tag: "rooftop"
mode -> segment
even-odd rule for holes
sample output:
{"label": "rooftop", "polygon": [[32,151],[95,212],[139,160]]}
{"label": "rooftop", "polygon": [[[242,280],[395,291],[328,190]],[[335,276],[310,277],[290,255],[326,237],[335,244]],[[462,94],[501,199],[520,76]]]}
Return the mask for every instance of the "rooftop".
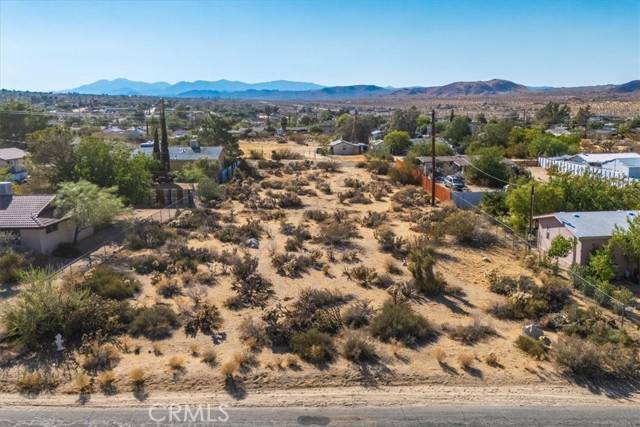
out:
{"label": "rooftop", "polygon": [[0,148],[0,160],[8,161],[21,159],[25,157],[25,151],[22,150],[18,148]]}
{"label": "rooftop", "polygon": [[589,163],[603,163],[608,162],[614,160],[626,159],[631,158],[640,158],[640,154],[636,153],[627,152],[625,153],[581,153],[574,156],[570,156],[569,159],[576,157],[578,157]]}
{"label": "rooftop", "polygon": [[53,216],[53,210],[50,203],[55,199],[55,195],[27,195],[23,196],[9,195],[4,196],[0,196],[0,229],[31,229],[42,228],[61,221]]}
{"label": "rooftop", "polygon": [[602,211],[580,212],[559,212],[536,216],[533,219],[554,217],[569,230],[572,234],[578,238],[599,237],[610,237],[613,233],[616,227],[627,230],[628,226],[628,221],[640,216],[640,211]]}
{"label": "rooftop", "polygon": [[[195,147],[193,148],[189,146],[170,146],[169,149],[170,160],[187,161],[196,161],[201,159],[216,160],[220,159],[223,149],[221,146],[207,147]],[[153,146],[142,146],[135,152],[151,156],[153,155]]]}

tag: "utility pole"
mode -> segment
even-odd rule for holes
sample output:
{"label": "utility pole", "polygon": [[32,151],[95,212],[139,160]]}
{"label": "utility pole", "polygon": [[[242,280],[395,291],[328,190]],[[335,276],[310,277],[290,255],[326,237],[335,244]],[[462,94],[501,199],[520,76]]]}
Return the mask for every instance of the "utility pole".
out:
{"label": "utility pole", "polygon": [[533,222],[534,210],[534,206],[535,188],[534,183],[531,184],[530,201],[530,208],[529,229],[529,236],[531,236],[533,231]]}
{"label": "utility pole", "polygon": [[431,194],[431,204],[434,208],[436,204],[435,200],[436,182],[436,153],[435,134],[436,130],[435,125],[435,111],[436,110],[432,109],[431,116],[431,130],[432,152],[432,161]]}

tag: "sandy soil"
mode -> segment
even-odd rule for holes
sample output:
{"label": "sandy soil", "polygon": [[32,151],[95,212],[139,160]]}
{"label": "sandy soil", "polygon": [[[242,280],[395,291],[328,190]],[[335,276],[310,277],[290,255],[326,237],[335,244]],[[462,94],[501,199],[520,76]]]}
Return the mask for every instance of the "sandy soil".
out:
{"label": "sandy soil", "polygon": [[[494,327],[498,334],[473,346],[464,345],[442,333],[434,342],[412,348],[374,341],[380,357],[378,364],[356,365],[339,356],[328,366],[317,367],[300,361],[297,367],[284,369],[277,366],[284,356],[268,348],[253,354],[256,362],[251,369],[241,374],[236,388],[231,393],[240,404],[274,406],[280,405],[365,404],[390,404],[429,401],[519,402],[571,400],[578,403],[606,399],[607,393],[593,394],[587,389],[571,386],[550,361],[535,361],[513,346],[524,324],[490,318],[486,311],[491,304],[504,298],[489,291],[486,274],[494,269],[508,275],[529,274],[510,247],[498,245],[487,250],[472,249],[446,242],[436,248],[441,254],[436,268],[450,285],[461,288],[464,296],[426,299],[412,306],[439,328],[445,325],[466,325],[478,319]],[[248,351],[239,338],[238,326],[244,317],[261,317],[262,309],[229,310],[222,303],[233,294],[231,276],[222,274],[223,266],[213,264],[200,269],[217,273],[219,283],[206,289],[208,299],[220,308],[224,322],[222,329],[227,338],[215,343],[210,336],[187,337],[182,329],[176,330],[172,337],[155,343],[143,338],[127,338],[128,351],[115,369],[119,394],[108,398],[96,393],[90,401],[96,404],[136,404],[126,377],[132,368],[142,367],[147,375],[143,399],[173,399],[185,392],[208,400],[210,396],[231,398],[219,366],[236,354]],[[301,289],[311,287],[334,289],[369,301],[377,309],[388,297],[387,290],[360,287],[343,275],[345,265],[338,262],[330,266],[331,277],[312,269],[300,278],[280,277],[271,264],[270,253],[274,248],[283,251],[285,238],[280,232],[279,220],[261,222],[271,237],[263,237],[259,249],[240,249],[230,244],[224,244],[211,236],[191,239],[188,243],[194,247],[245,251],[259,258],[258,272],[274,283],[275,297],[268,304],[287,303],[297,297]],[[306,208],[287,211],[287,222],[304,224],[314,236],[318,234],[317,223],[303,220],[304,209],[347,210],[360,217],[368,211],[388,212],[390,226],[401,236],[411,238],[410,223],[404,219],[409,210],[394,212],[388,198],[365,205],[341,205],[336,194],[345,190],[344,179],[350,177],[370,181],[370,173],[352,166],[343,168],[340,172],[323,174],[333,189],[332,195],[302,196]],[[23,399],[14,395],[0,395],[0,404],[65,402],[78,397],[73,379],[78,369],[70,364],[54,370],[61,380],[58,398],[43,394],[36,401]],[[355,240],[360,260],[382,272],[391,255],[380,252],[372,229],[358,226],[360,237]],[[148,276],[137,276],[144,285],[135,305],[151,305],[157,302],[169,303],[177,310],[190,306],[190,298],[184,295],[169,300],[158,295]],[[15,381],[24,370],[22,366],[0,371],[0,392],[15,393]],[[212,367],[191,354],[192,344],[196,344],[201,352],[212,347],[218,355],[219,365]],[[237,202],[227,203],[222,211],[235,210],[238,224],[255,215]],[[176,374],[168,366],[169,357],[180,355],[185,359],[185,369]],[[473,368],[464,369],[457,358],[464,354],[474,357]],[[272,142],[264,145],[275,149],[284,146],[308,151],[308,147]],[[484,360],[492,352],[500,361],[497,367],[489,366]],[[396,280],[408,279],[409,273],[400,261],[394,261],[403,272]],[[433,355],[437,350],[445,353],[445,363],[439,363]],[[306,249],[325,249],[319,244],[306,242]],[[344,333],[337,336],[336,345],[339,350],[345,337]],[[279,178],[270,175],[269,179],[292,180],[292,175]],[[123,260],[134,254],[122,251]],[[251,145],[243,144],[245,152]]]}

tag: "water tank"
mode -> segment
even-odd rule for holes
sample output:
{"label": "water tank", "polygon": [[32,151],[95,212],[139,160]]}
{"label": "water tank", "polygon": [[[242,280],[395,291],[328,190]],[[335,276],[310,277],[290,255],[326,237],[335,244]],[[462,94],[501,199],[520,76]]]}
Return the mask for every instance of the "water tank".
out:
{"label": "water tank", "polygon": [[13,193],[12,187],[12,183],[10,182],[0,182],[0,196],[11,196]]}

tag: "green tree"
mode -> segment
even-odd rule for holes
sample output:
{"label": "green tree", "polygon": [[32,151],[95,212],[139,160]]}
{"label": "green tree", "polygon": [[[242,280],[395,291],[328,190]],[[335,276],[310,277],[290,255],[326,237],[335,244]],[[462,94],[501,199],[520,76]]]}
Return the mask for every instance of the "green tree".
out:
{"label": "green tree", "polygon": [[431,121],[430,117],[426,115],[422,114],[421,113],[418,117],[417,122],[416,132],[421,134],[423,135],[428,133],[430,127]]}
{"label": "green tree", "polygon": [[53,126],[29,134],[26,138],[27,144],[27,148],[31,155],[31,159],[35,164],[39,170],[43,172],[47,180],[54,185],[60,182],[66,181],[75,180],[76,176],[74,171],[75,159],[74,148],[72,142],[74,137],[68,129],[60,126]]}
{"label": "green tree", "polygon": [[201,178],[198,182],[198,196],[204,203],[208,203],[219,198],[221,193],[219,184],[214,180],[206,176]]}
{"label": "green tree", "polygon": [[284,131],[286,131],[288,124],[288,119],[286,116],[282,116],[281,119],[280,123],[281,125],[281,129]]}
{"label": "green tree", "polygon": [[0,105],[0,139],[4,139],[14,141],[23,141],[28,134],[45,128],[50,117],[36,111],[29,104],[19,101],[11,100]]}
{"label": "green tree", "polygon": [[355,141],[351,142],[368,143],[371,131],[376,128],[378,121],[375,116],[369,115],[358,115],[356,120],[352,115],[345,113],[338,117],[336,125],[339,136],[343,139],[351,141],[354,133],[354,120],[355,122]]}
{"label": "green tree", "polygon": [[404,155],[407,151],[412,145],[410,137],[408,133],[404,131],[392,131],[385,135],[383,144],[388,149],[391,154],[396,155]]}
{"label": "green tree", "polygon": [[414,106],[408,109],[398,109],[393,112],[390,121],[390,129],[394,130],[407,132],[410,136],[415,134],[418,122],[419,113],[416,107]]}
{"label": "green tree", "polygon": [[464,140],[471,135],[471,129],[470,125],[471,121],[469,117],[458,116],[460,117],[456,117],[448,124],[443,136],[448,139],[456,146],[461,146]]}
{"label": "green tree", "polygon": [[60,186],[53,203],[56,209],[56,215],[63,216],[69,215],[75,223],[73,246],[77,244],[78,234],[81,229],[89,227],[95,227],[111,223],[123,210],[123,203],[117,195],[115,188],[101,188],[96,185],[83,180],[78,182],[72,182],[62,183]]}
{"label": "green tree", "polygon": [[73,169],[75,178],[88,181],[101,187],[116,187],[118,192],[128,203],[139,204],[148,202],[151,196],[151,189],[152,183],[151,170],[155,168],[155,161],[147,156],[140,154],[132,156],[132,151],[128,146],[118,143],[109,143],[96,138],[86,138],[75,148],[74,159],[75,163]]}
{"label": "green tree", "polygon": [[[431,142],[426,142],[413,144],[410,148],[406,156],[412,158],[431,156],[432,152],[432,146]],[[435,152],[436,156],[442,156],[451,155],[455,153],[448,144],[440,142],[436,142],[435,147]]]}
{"label": "green tree", "polygon": [[574,117],[573,121],[576,126],[582,126],[586,129],[589,120],[592,115],[591,113],[591,109],[590,105],[585,106],[587,107],[579,107],[578,111]]}
{"label": "green tree", "polygon": [[230,133],[231,127],[230,123],[225,119],[217,115],[209,114],[203,121],[199,136],[199,141],[202,145],[209,146],[223,146],[225,162],[231,164],[241,157],[242,153],[237,138]]}
{"label": "green tree", "polygon": [[156,127],[154,130],[154,135],[153,154],[153,158],[157,161],[161,161],[160,143],[159,140],[158,128]]}
{"label": "green tree", "polygon": [[610,240],[611,247],[621,249],[623,254],[626,259],[635,264],[635,269],[634,274],[636,279],[640,279],[640,217],[636,217],[628,221],[628,225],[626,229],[617,226]]}
{"label": "green tree", "polygon": [[493,147],[491,146],[505,147],[508,145],[510,132],[513,127],[513,122],[506,119],[504,120],[490,122],[483,126],[482,130],[471,144],[468,151],[472,152],[477,149],[483,147]]}
{"label": "green tree", "polygon": [[555,269],[557,272],[558,268],[559,258],[567,257],[573,248],[573,241],[563,236],[556,236],[551,242],[549,250],[547,251],[547,255],[555,260]]}
{"label": "green tree", "polygon": [[471,160],[471,165],[465,168],[465,177],[472,183],[479,185],[491,187],[502,187],[508,183],[509,175],[509,171],[504,163],[503,150],[497,147],[487,147],[477,150]]}
{"label": "green tree", "polygon": [[548,102],[543,108],[537,111],[535,117],[537,122],[538,122],[547,128],[553,125],[557,124],[566,123],[570,117],[570,108],[566,105],[561,105],[556,102]]}
{"label": "green tree", "polygon": [[512,227],[521,232],[525,231],[529,223],[531,202],[531,185],[533,185],[535,190],[535,200],[533,214],[538,215],[562,210],[564,193],[561,188],[544,184],[536,181],[525,183],[521,183],[521,185],[513,187],[508,191],[506,199],[506,204],[509,210],[510,219],[510,223]]}
{"label": "green tree", "polygon": [[606,282],[610,282],[615,278],[616,274],[613,264],[613,254],[612,245],[608,244],[598,250],[590,256],[588,265],[590,274],[599,281]]}

